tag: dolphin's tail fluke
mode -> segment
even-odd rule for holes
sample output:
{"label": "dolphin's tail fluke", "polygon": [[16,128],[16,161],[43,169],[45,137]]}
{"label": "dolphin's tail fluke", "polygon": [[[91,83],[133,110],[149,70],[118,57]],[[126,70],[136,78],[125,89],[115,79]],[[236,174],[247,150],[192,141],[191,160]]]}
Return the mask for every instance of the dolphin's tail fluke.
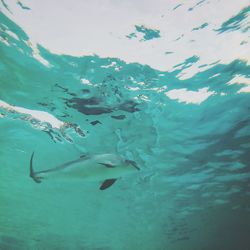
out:
{"label": "dolphin's tail fluke", "polygon": [[41,183],[41,177],[38,177],[35,173],[33,169],[33,162],[34,152],[33,152],[30,159],[30,177],[37,183]]}

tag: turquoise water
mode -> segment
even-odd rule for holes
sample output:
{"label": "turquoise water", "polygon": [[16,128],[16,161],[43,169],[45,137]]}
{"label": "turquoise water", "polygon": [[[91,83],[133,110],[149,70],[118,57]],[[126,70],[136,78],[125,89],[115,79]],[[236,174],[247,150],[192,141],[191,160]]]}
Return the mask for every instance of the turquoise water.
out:
{"label": "turquoise water", "polygon": [[[1,12],[0,17],[0,174],[0,249],[55,249],[118,250],[123,249],[158,250],[211,250],[245,250],[249,249],[250,215],[250,93],[242,90],[247,84],[231,84],[238,76],[249,81],[250,67],[245,60],[237,59],[226,65],[215,61],[208,69],[198,72],[190,78],[181,81],[179,74],[200,59],[195,55],[176,65],[175,70],[163,72],[138,63],[127,63],[117,58],[101,58],[96,55],[79,57],[56,55],[38,45],[38,50],[43,61],[37,59],[30,45],[28,35]],[[83,180],[79,182],[69,178],[68,182],[43,180],[39,185],[29,177],[30,156],[35,151],[34,166],[36,170],[48,169],[85,155],[99,155],[110,153],[135,162],[140,169],[120,178],[108,189],[100,190],[101,180]],[[223,24],[218,34],[238,29],[249,10],[249,6]],[[172,97],[171,91],[186,89],[191,96],[195,93],[205,92],[208,87],[209,97],[199,101],[185,97]],[[145,40],[160,37],[158,30],[149,30],[142,26],[136,26],[136,32],[143,32]],[[204,24],[196,29],[203,29],[208,25]],[[242,32],[246,32],[250,29],[246,26]]]}

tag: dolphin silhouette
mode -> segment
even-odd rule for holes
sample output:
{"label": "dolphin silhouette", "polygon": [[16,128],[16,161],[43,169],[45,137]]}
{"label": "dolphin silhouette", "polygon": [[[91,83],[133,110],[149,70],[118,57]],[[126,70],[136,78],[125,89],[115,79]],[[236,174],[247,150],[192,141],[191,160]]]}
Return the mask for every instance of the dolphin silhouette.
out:
{"label": "dolphin silhouette", "polygon": [[35,172],[33,168],[33,164],[34,152],[33,152],[30,159],[30,177],[37,183],[41,183],[42,179],[46,178],[51,179],[67,179],[72,178],[77,179],[96,180],[103,181],[100,187],[100,190],[104,190],[108,188],[115,183],[118,178],[122,176],[133,172],[140,169],[134,161],[129,160],[125,160],[118,155],[110,154],[102,154],[90,156],[91,155],[83,155],[79,158],[65,163],[50,169],[43,170]]}

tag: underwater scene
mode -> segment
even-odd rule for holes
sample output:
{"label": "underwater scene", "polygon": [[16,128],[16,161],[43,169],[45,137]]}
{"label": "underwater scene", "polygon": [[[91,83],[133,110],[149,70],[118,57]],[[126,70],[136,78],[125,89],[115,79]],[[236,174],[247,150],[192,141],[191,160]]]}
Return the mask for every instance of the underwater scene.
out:
{"label": "underwater scene", "polygon": [[0,250],[7,250],[161,250],[250,250],[250,29],[250,2],[243,0],[162,1],[138,0],[120,1],[116,0],[102,1],[14,1],[0,0],[0,15]]}

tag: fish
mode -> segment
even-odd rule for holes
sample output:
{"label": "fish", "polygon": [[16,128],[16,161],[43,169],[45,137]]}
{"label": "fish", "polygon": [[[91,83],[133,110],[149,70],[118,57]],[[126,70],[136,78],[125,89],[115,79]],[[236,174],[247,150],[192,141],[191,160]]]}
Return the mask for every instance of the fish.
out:
{"label": "fish", "polygon": [[37,183],[41,183],[43,179],[49,179],[70,180],[74,179],[79,180],[102,181],[102,183],[99,188],[100,190],[104,190],[108,188],[114,184],[117,180],[119,178],[123,176],[134,172],[140,170],[135,161],[124,159],[120,156],[115,154],[110,154],[82,155],[77,159],[66,162],[57,166],[56,167],[38,171],[34,171],[33,165],[33,161],[35,152],[33,152],[31,156],[30,161],[29,176]]}

